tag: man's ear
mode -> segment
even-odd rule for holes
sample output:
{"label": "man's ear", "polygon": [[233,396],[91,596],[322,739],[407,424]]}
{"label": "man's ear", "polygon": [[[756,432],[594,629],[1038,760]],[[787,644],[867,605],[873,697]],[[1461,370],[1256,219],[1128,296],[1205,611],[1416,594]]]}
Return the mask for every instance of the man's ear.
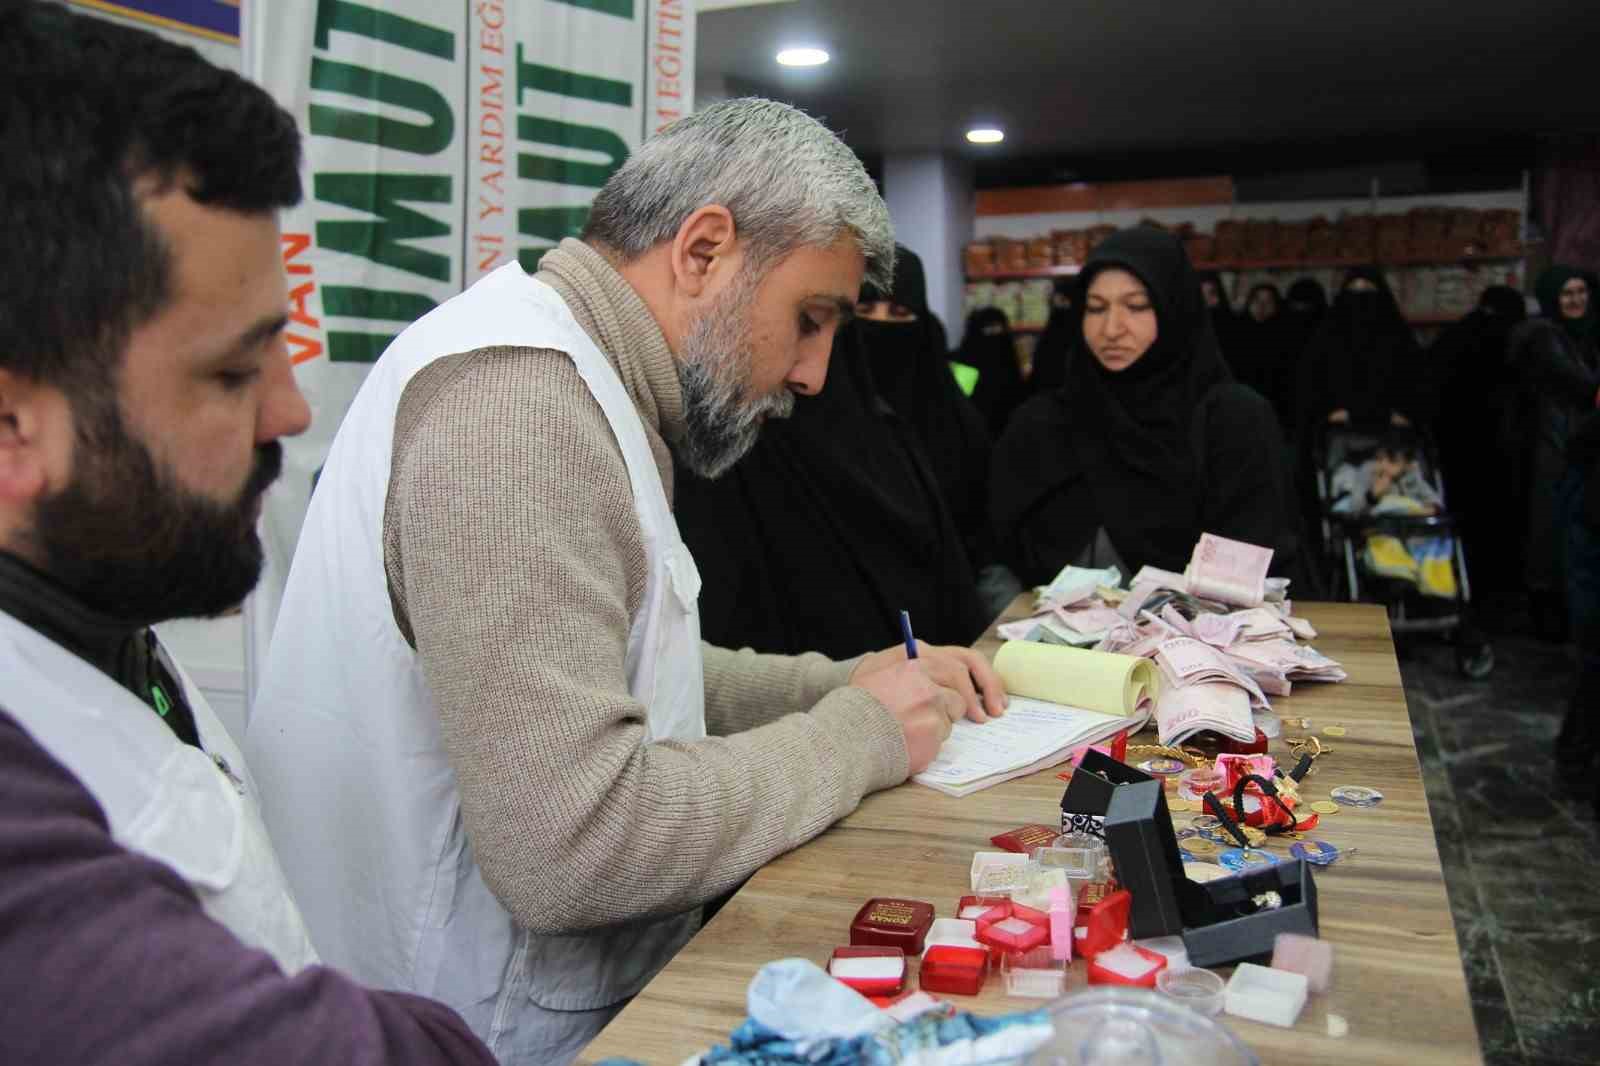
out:
{"label": "man's ear", "polygon": [[687,296],[696,299],[731,277],[738,267],[737,232],[732,213],[723,205],[711,204],[697,209],[681,225],[672,243],[670,261],[676,287]]}
{"label": "man's ear", "polygon": [[59,465],[64,468],[70,464],[71,428],[70,406],[60,390],[0,368],[0,505],[28,505],[45,492],[51,481],[51,471]]}

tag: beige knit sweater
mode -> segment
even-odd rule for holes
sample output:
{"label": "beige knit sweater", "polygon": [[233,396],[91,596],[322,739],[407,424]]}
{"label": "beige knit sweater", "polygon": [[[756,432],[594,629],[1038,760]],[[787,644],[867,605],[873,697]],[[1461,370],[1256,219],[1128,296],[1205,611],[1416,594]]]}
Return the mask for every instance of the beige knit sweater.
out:
{"label": "beige knit sweater", "polygon": [[[566,354],[546,349],[488,348],[441,358],[413,377],[398,406],[384,524],[384,553],[394,617],[417,651],[436,704],[461,797],[466,834],[487,884],[520,924],[538,933],[563,933],[692,908],[732,888],[767,861],[807,840],[856,807],[863,795],[904,780],[908,761],[900,728],[885,708],[863,690],[845,687],[850,667],[813,654],[790,658],[703,646],[709,739],[696,743],[646,742],[646,708],[630,696],[623,670],[629,630],[646,588],[646,558],[625,463],[604,415]],[[682,402],[672,354],[643,301],[599,253],[569,239],[544,258],[538,277],[554,287],[617,371],[641,417],[670,500],[673,472],[667,443],[682,431]]]}

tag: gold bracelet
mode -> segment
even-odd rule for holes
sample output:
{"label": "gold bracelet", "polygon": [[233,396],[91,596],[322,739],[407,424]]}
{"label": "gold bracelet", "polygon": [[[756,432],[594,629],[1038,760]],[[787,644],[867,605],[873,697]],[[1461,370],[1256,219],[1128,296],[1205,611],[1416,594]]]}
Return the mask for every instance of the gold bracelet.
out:
{"label": "gold bracelet", "polygon": [[1126,754],[1130,759],[1141,756],[1145,758],[1164,757],[1176,759],[1197,768],[1206,765],[1209,760],[1197,749],[1163,745],[1140,744],[1142,745],[1129,745],[1126,750]]}

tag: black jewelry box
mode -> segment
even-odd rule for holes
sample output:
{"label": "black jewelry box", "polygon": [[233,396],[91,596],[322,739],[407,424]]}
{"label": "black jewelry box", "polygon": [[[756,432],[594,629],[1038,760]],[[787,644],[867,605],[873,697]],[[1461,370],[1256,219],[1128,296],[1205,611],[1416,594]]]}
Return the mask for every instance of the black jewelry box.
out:
{"label": "black jewelry box", "polygon": [[1318,932],[1315,885],[1309,864],[1302,860],[1284,862],[1200,884],[1186,877],[1161,782],[1130,768],[1123,768],[1146,779],[1111,785],[1100,779],[1090,790],[1105,786],[1109,794],[1103,829],[1119,883],[1132,894],[1128,933],[1134,938],[1182,935],[1192,966],[1207,967],[1271,956],[1277,933],[1290,932],[1316,937]]}
{"label": "black jewelry box", "polygon": [[1086,832],[1099,837],[1104,837],[1103,822],[1113,796],[1120,785],[1156,781],[1152,776],[1090,747],[1085,753],[1075,770],[1061,800],[1061,827],[1063,833]]}

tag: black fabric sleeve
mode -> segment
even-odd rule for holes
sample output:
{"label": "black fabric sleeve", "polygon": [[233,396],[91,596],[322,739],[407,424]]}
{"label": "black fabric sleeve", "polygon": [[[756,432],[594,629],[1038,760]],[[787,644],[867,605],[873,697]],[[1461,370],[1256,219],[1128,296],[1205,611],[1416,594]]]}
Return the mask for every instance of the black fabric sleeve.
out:
{"label": "black fabric sleeve", "polygon": [[88,1066],[278,1066],[328,1063],[343,1066],[492,1066],[494,1059],[454,1012],[438,1003],[408,995],[367,990],[326,967],[311,967],[287,979],[267,954],[247,947],[203,912],[196,896],[174,870],[116,844],[95,799],[9,716],[0,711],[0,1046],[0,1063]]}
{"label": "black fabric sleeve", "polygon": [[1089,544],[1101,520],[1081,468],[1088,459],[1074,439],[1064,406],[1056,396],[1039,396],[1023,405],[1015,414],[993,448],[990,482],[990,504],[998,556],[1027,586],[1046,583]]}
{"label": "black fabric sleeve", "polygon": [[1536,321],[1519,328],[1514,335],[1512,345],[1512,359],[1535,391],[1583,410],[1594,409],[1600,377],[1569,355],[1566,349],[1568,343],[1557,327],[1543,321]]}
{"label": "black fabric sleeve", "polygon": [[1299,580],[1299,547],[1287,476],[1283,468],[1284,447],[1270,403],[1247,387],[1231,384],[1219,386],[1209,401],[1205,461],[1207,495],[1203,505],[1203,529],[1231,539],[1274,548],[1272,574]]}

